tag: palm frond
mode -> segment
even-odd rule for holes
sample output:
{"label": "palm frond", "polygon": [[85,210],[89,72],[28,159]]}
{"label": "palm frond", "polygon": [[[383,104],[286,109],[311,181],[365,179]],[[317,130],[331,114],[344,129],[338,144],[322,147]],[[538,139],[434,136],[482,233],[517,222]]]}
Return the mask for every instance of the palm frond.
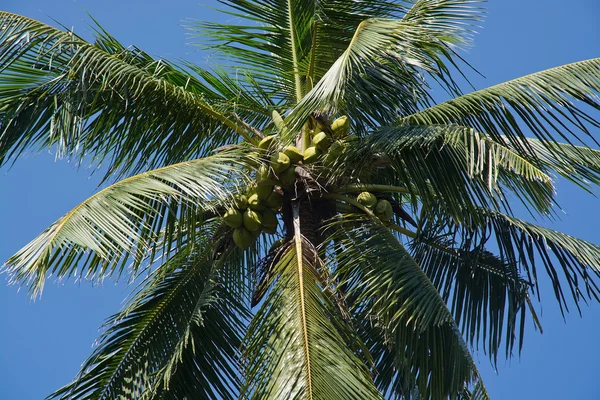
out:
{"label": "palm frond", "polygon": [[384,18],[365,19],[358,26],[347,48],[337,59],[309,93],[302,100],[294,110],[291,125],[295,126],[304,122],[310,113],[316,110],[325,110],[333,113],[342,112],[352,117],[358,131],[364,133],[365,129],[374,125],[390,122],[393,114],[411,114],[416,107],[428,104],[427,87],[421,73],[431,74],[450,88],[456,88],[444,62],[444,57],[452,62],[454,47],[465,43],[474,23],[481,17],[482,9],[476,6],[477,1],[453,0],[431,1],[424,0],[416,3],[402,19]]}
{"label": "palm frond", "polygon": [[240,134],[248,140],[251,134],[233,118],[230,106],[196,77],[162,60],[153,60],[146,54],[136,49],[128,50],[107,34],[100,32],[97,43],[92,45],[72,33],[59,30],[27,18],[4,12],[0,16],[0,149],[0,164],[16,157],[24,150],[55,146],[59,156],[66,155],[80,160],[87,155],[109,167],[109,174],[116,170],[135,171],[200,157],[218,146],[236,141]]}
{"label": "palm frond", "polygon": [[561,156],[560,150],[553,146],[556,141],[563,141],[573,145],[579,143],[587,147],[587,142],[598,144],[588,127],[599,127],[600,123],[585,111],[584,105],[600,110],[600,101],[598,95],[600,88],[600,59],[597,58],[564,65],[522,77],[452,99],[409,116],[402,117],[400,121],[407,124],[447,124],[454,123],[471,127],[480,132],[487,134],[494,140],[500,142],[505,138],[515,147],[527,151],[527,132],[531,131],[540,140],[540,144],[557,157]]}
{"label": "palm frond", "polygon": [[496,209],[508,208],[507,196],[513,192],[527,205],[542,213],[549,213],[553,205],[554,189],[553,182],[545,165],[531,162],[509,146],[494,141],[468,127],[454,125],[406,126],[383,127],[361,141],[353,142],[335,165],[329,175],[332,179],[342,176],[358,176],[362,181],[401,186],[409,189],[424,207],[442,207],[458,221],[467,218],[480,205]]}
{"label": "palm frond", "polygon": [[568,311],[570,301],[566,298],[565,286],[567,286],[572,300],[579,310],[579,302],[594,299],[600,302],[600,289],[598,285],[598,279],[600,275],[600,246],[591,243],[561,232],[530,223],[514,217],[497,212],[486,210],[481,210],[478,215],[474,215],[471,221],[467,223],[461,233],[466,241],[481,242],[488,238],[495,243],[499,250],[501,258],[506,262],[519,264],[530,282],[534,284],[539,298],[540,293],[537,266],[542,265],[551,281],[555,296],[563,312]]}
{"label": "palm frond", "polygon": [[[8,260],[4,268],[11,276],[12,283],[29,284],[32,295],[41,294],[47,273],[62,278],[72,276],[90,279],[101,279],[114,273],[121,274],[128,260],[133,262],[131,273],[135,276],[137,268],[160,238],[163,242],[159,245],[167,250],[181,236],[174,233],[179,229],[184,229],[197,222],[196,218],[204,211],[215,212],[216,201],[223,205],[232,195],[234,176],[243,180],[245,159],[239,152],[225,152],[214,156],[173,165],[133,176],[110,186],[97,193],[66,214]],[[161,236],[162,229],[166,227],[170,234]]]}
{"label": "palm frond", "polygon": [[303,96],[307,87],[307,79],[317,81],[346,48],[357,26],[366,18],[398,16],[400,11],[405,10],[397,2],[381,0],[366,2],[360,2],[344,0],[266,0],[262,1],[227,0],[221,1],[226,7],[222,11],[240,20],[239,24],[223,24],[204,22],[193,23],[190,29],[202,39],[201,44],[210,50],[217,51],[241,63],[252,71],[265,86],[276,89],[280,92],[278,98],[286,103],[293,104]]}
{"label": "palm frond", "polygon": [[[238,350],[249,313],[236,297],[219,285],[219,273],[224,263],[239,262],[239,258],[232,254],[232,240],[230,235],[212,237],[220,230],[206,229],[202,238],[180,249],[148,278],[123,311],[110,318],[107,324],[108,328],[101,336],[98,347],[82,367],[81,373],[73,382],[54,393],[50,398],[71,399],[103,399],[124,398],[131,399],[236,398],[240,383],[239,358]],[[224,248],[223,253],[214,253],[219,246]]]}
{"label": "palm frond", "polygon": [[378,221],[365,216],[347,215],[332,227],[338,228],[336,249],[340,286],[346,288],[346,295],[357,325],[361,326],[361,333],[375,360],[376,383],[385,394],[394,398],[403,398],[416,391],[421,399],[437,399],[454,398],[466,388],[480,380],[475,363],[443,299],[425,273],[390,231]]}
{"label": "palm frond", "polygon": [[[498,353],[504,340],[506,356],[511,357],[514,344],[518,343],[519,352],[522,348],[527,312],[541,331],[537,315],[531,304],[529,291],[533,285],[521,276],[517,264],[509,265],[487,250],[480,248],[455,248],[450,241],[443,243],[422,239],[416,241],[411,245],[415,259],[429,277],[444,299],[450,306],[456,322],[471,345],[478,347],[482,343],[486,352],[496,362]],[[428,232],[428,227],[422,227],[421,231]]]}
{"label": "palm frond", "polygon": [[261,307],[252,320],[246,341],[244,354],[247,359],[245,395],[250,398],[269,399],[291,398],[376,399],[381,398],[360,359],[350,352],[341,330],[348,329],[333,316],[335,312],[330,299],[324,294],[319,272],[320,265],[316,250],[305,237],[301,237],[290,245],[274,267],[273,287]]}

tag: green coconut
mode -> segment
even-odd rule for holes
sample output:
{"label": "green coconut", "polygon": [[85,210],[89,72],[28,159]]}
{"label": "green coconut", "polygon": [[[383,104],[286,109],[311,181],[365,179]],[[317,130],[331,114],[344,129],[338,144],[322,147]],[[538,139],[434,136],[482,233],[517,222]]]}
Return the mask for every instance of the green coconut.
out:
{"label": "green coconut", "polygon": [[274,135],[264,137],[259,143],[257,147],[264,150],[268,150],[270,147],[274,145],[276,140],[276,136]]}
{"label": "green coconut", "polygon": [[339,139],[345,137],[349,133],[350,129],[350,119],[346,116],[341,116],[334,121],[331,126],[331,130],[333,131],[334,137]]}
{"label": "green coconut", "polygon": [[271,158],[270,162],[271,166],[276,173],[278,173],[282,172],[289,167],[290,163],[290,158],[285,154],[281,152],[278,153],[273,155]]}
{"label": "green coconut", "polygon": [[234,230],[233,234],[233,238],[235,245],[244,250],[250,247],[254,243],[255,239],[249,231],[242,227],[241,227]]}
{"label": "green coconut", "polygon": [[273,190],[276,181],[269,179],[265,179],[267,180],[261,180],[257,182],[257,186],[255,190],[255,191],[258,196],[260,200],[266,200],[270,195]]}
{"label": "green coconut", "polygon": [[313,163],[317,161],[321,153],[321,151],[315,147],[314,146],[312,147],[308,147],[304,152],[304,158],[303,162],[304,164],[308,164]]}
{"label": "green coconut", "polygon": [[331,141],[325,132],[321,132],[313,137],[313,142],[314,146],[318,148],[322,151],[326,151],[329,147],[331,145]]}
{"label": "green coconut", "polygon": [[391,205],[389,201],[385,200],[379,200],[376,205],[374,211],[376,215],[377,216],[383,221],[389,221],[393,216],[393,210]]}
{"label": "green coconut", "polygon": [[290,186],[294,184],[296,179],[295,171],[295,167],[293,167],[287,169],[278,175],[280,183],[281,181],[282,186],[286,187]]}
{"label": "green coconut", "polygon": [[274,190],[266,200],[265,203],[267,207],[277,210],[278,209],[283,205],[283,194],[276,190]]}
{"label": "green coconut", "polygon": [[285,148],[283,152],[285,154],[289,157],[291,163],[296,163],[302,160],[303,158],[303,152],[298,149],[297,147],[290,145]]}
{"label": "green coconut", "polygon": [[262,226],[265,232],[272,234],[276,232],[278,224],[278,221],[276,213],[270,209],[266,209],[262,214]]}
{"label": "green coconut", "polygon": [[260,211],[264,210],[265,207],[263,203],[259,197],[257,193],[253,193],[248,199],[248,207],[252,210],[256,211]]}
{"label": "green coconut", "polygon": [[344,144],[341,141],[337,140],[336,141],[332,143],[330,147],[324,160],[326,164],[331,164],[335,162],[344,152],[345,148]]}
{"label": "green coconut", "polygon": [[369,192],[361,192],[357,197],[357,201],[362,204],[366,207],[370,209],[371,209],[376,206],[378,202],[377,199],[375,195]]}
{"label": "green coconut", "polygon": [[244,195],[236,195],[234,198],[234,207],[240,210],[245,210],[248,206],[248,200],[246,196]]}
{"label": "green coconut", "polygon": [[271,170],[269,166],[263,164],[260,167],[257,174],[257,178],[259,181],[262,180],[271,179],[273,175]]}
{"label": "green coconut", "polygon": [[233,208],[231,208],[227,210],[227,211],[223,216],[225,224],[233,228],[238,228],[242,225],[243,221],[243,217],[241,212],[237,209]]}
{"label": "green coconut", "polygon": [[261,213],[255,211],[247,208],[243,215],[243,224],[246,229],[250,231],[255,231],[261,228],[262,224],[262,217]]}

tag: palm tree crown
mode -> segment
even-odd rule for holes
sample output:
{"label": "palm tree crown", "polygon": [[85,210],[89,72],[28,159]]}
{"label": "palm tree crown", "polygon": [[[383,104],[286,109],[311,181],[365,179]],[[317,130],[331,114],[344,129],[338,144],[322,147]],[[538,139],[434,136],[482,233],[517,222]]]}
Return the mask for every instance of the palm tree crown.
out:
{"label": "palm tree crown", "polygon": [[[517,218],[510,208],[517,201],[536,218],[552,218],[557,211],[553,178],[562,177],[590,192],[600,183],[600,153],[593,133],[600,123],[592,114],[600,107],[600,58],[553,68],[464,95],[455,78],[467,64],[458,56],[485,14],[478,0],[346,1],[222,0],[224,11],[237,18],[235,25],[204,22],[191,26],[205,47],[225,60],[224,67],[207,69],[197,65],[155,59],[136,47],[125,47],[98,25],[93,42],[25,17],[0,11],[0,166],[12,161],[31,148],[50,148],[73,160],[89,159],[108,168],[104,180],[113,182],[59,219],[7,261],[4,268],[14,283],[28,287],[33,297],[40,294],[49,275],[100,280],[110,276],[144,280],[123,310],[110,318],[97,347],[74,380],[48,398],[75,399],[190,399],[194,398],[319,399],[489,399],[469,349],[480,347],[494,360],[522,349],[525,321],[540,325],[532,300],[539,297],[539,273],[548,273],[560,309],[599,298],[600,246]],[[444,89],[452,99],[436,104],[430,88]]]}

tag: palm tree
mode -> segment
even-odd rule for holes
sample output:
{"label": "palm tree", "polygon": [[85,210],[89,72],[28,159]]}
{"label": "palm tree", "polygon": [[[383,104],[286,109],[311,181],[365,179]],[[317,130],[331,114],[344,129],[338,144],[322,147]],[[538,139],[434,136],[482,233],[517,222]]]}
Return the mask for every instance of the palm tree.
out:
{"label": "palm tree", "polygon": [[[84,158],[107,168],[105,182],[114,182],[62,217],[7,261],[4,268],[14,283],[27,286],[32,296],[40,295],[48,276],[95,280],[123,276],[141,282],[124,310],[111,317],[98,345],[75,380],[49,397],[70,399],[323,398],[484,399],[488,396],[469,349],[482,347],[493,361],[521,349],[526,319],[539,325],[532,299],[539,298],[538,267],[549,275],[559,307],[566,313],[569,305],[599,298],[600,246],[518,219],[511,209],[518,202],[537,218],[552,218],[556,212],[553,176],[560,176],[591,192],[600,181],[600,157],[592,131],[600,124],[590,113],[600,107],[600,59],[587,60],[543,71],[464,95],[454,77],[466,66],[458,54],[483,16],[479,2],[471,0],[370,1],[224,1],[226,11],[242,21],[239,25],[200,23],[194,28],[210,50],[230,61],[219,69],[156,60],[137,48],[126,48],[98,25],[95,43],[22,16],[0,12],[0,166],[33,148],[54,148],[59,154],[81,162]],[[446,91],[453,99],[435,104],[430,87]]]}

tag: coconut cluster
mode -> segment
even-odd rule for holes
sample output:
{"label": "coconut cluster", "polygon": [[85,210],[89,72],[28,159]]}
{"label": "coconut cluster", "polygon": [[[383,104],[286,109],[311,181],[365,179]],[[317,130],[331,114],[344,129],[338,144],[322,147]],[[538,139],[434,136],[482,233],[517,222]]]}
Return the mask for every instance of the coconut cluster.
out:
{"label": "coconut cluster", "polygon": [[[291,190],[296,180],[296,166],[309,164],[322,160],[326,163],[332,162],[342,154],[348,142],[357,138],[353,135],[348,135],[350,130],[350,120],[345,115],[333,121],[329,129],[333,135],[324,132],[318,127],[310,132],[311,138],[310,145],[303,151],[292,145],[284,147],[279,147],[279,142],[276,135],[265,136],[258,144],[259,151],[270,156],[268,165],[262,164],[256,172],[256,179],[247,189],[246,193],[235,198],[233,204],[223,216],[225,223],[234,229],[233,238],[236,245],[242,249],[248,249],[262,232],[273,234],[277,231],[278,219],[277,215],[282,209],[285,190]],[[280,133],[286,129],[280,116],[274,111],[273,119]]]}
{"label": "coconut cluster", "polygon": [[369,209],[371,209],[378,218],[384,222],[390,221],[394,215],[391,203],[387,200],[383,199],[379,200],[377,198],[373,193],[367,192],[361,192],[357,197],[357,201]]}

